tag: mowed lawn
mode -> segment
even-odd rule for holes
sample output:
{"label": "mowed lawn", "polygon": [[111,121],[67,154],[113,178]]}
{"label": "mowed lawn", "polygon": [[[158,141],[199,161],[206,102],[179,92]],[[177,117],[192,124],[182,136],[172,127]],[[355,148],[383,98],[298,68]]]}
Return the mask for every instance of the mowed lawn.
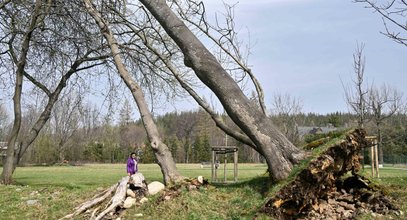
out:
{"label": "mowed lawn", "polygon": [[[0,219],[56,219],[70,213],[78,204],[91,198],[97,192],[118,182],[122,177],[126,175],[126,164],[86,164],[81,166],[19,167],[17,168],[13,177],[15,184],[8,186],[0,185]],[[266,170],[266,165],[262,164],[239,164],[239,181],[246,181],[265,174]],[[200,164],[178,164],[177,167],[183,176],[194,177],[201,175],[207,179],[211,179],[211,169],[209,164],[201,168]],[[142,172],[148,182],[157,181],[162,182],[162,175],[159,166],[155,164],[139,164],[139,171]],[[233,164],[228,164],[226,173],[228,180],[233,180]],[[218,177],[223,179],[223,164],[218,171]],[[28,200],[38,200],[38,203],[34,205],[27,205]]]}
{"label": "mowed lawn", "polygon": [[[69,213],[79,204],[90,199],[94,194],[119,181],[126,173],[125,164],[86,164],[82,166],[23,167],[17,168],[14,176],[15,184],[10,186],[0,185],[0,219],[58,219]],[[192,192],[183,190],[180,196],[169,201],[157,203],[154,197],[150,198],[149,202],[140,207],[134,207],[126,211],[123,219],[253,219],[258,209],[267,200],[269,187],[266,183],[267,178],[265,174],[267,168],[265,164],[239,164],[238,184],[217,184]],[[407,169],[386,167],[381,170],[381,178],[373,181],[385,187],[389,195],[396,199],[404,212],[407,210]],[[196,177],[201,175],[208,179],[212,176],[210,166],[202,167],[198,164],[178,164],[177,167],[182,174],[189,177]],[[158,166],[154,164],[140,164],[139,169],[144,175],[148,182],[157,181],[162,181],[162,175]],[[233,164],[227,164],[227,180],[233,180]],[[223,180],[223,164],[218,171],[218,178]],[[38,200],[33,206],[26,203],[31,200]],[[368,167],[365,171],[365,176],[371,176]],[[261,214],[258,219],[266,218]]]}

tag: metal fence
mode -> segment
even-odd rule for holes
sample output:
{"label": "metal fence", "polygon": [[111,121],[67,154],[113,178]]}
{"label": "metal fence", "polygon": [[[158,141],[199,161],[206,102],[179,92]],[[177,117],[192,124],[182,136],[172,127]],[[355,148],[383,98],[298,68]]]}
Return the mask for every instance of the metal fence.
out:
{"label": "metal fence", "polygon": [[384,153],[383,158],[383,162],[386,164],[407,164],[407,155],[385,155]]}

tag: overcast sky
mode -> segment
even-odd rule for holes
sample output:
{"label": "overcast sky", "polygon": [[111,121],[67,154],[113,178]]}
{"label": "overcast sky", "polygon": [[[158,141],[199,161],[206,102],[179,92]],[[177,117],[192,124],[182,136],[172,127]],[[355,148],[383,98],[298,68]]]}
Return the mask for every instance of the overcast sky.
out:
{"label": "overcast sky", "polygon": [[[236,23],[243,35],[249,28],[251,44],[254,44],[250,61],[253,71],[261,82],[266,94],[266,105],[271,106],[272,93],[287,93],[302,100],[305,112],[315,112],[323,114],[338,111],[347,112],[348,108],[345,104],[341,79],[346,83],[350,83],[353,71],[352,64],[353,60],[352,56],[356,48],[357,42],[365,44],[365,50],[366,64],[365,75],[369,82],[379,85],[385,83],[395,87],[407,95],[407,90],[405,84],[407,80],[407,48],[392,41],[379,32],[384,30],[383,22],[378,14],[360,4],[354,3],[350,0],[289,0],[226,0],[225,2],[231,4],[237,3],[235,13]],[[223,10],[222,1],[216,0],[204,0],[209,15]]]}
{"label": "overcast sky", "polygon": [[[407,59],[407,48],[392,41],[380,33],[384,28],[382,18],[362,4],[357,4],[350,0],[224,0],[229,4],[236,4],[235,15],[235,21],[243,39],[248,40],[247,30],[250,30],[250,41],[252,45],[250,60],[251,67],[256,76],[260,80],[266,95],[265,100],[266,104],[270,109],[272,101],[272,95],[276,93],[282,94],[287,93],[294,97],[301,99],[303,104],[303,112],[313,112],[323,114],[339,111],[348,112],[343,93],[341,79],[347,84],[351,83],[353,55],[357,46],[357,42],[365,44],[365,50],[366,64],[365,75],[369,82],[378,85],[385,83],[396,88],[401,91],[407,96]],[[180,111],[195,109],[199,107],[193,100],[174,103],[163,103],[156,108],[155,113],[162,114],[176,110]],[[203,0],[209,17],[224,10],[222,0]],[[4,101],[11,110],[11,100]],[[135,109],[135,118],[140,117]]]}

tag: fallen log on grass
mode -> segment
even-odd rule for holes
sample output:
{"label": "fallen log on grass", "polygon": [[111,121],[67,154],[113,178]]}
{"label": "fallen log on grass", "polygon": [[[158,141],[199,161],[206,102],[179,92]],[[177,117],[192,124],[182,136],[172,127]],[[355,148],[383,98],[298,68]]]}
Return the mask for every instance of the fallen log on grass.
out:
{"label": "fallen log on grass", "polygon": [[76,207],[74,212],[65,216],[60,220],[72,218],[86,211],[103,202],[113,194],[113,193],[117,188],[118,184],[115,184],[113,185],[107,189],[93,197],[92,199],[84,203],[77,207]]}
{"label": "fallen log on grass", "polygon": [[125,177],[123,177],[121,181],[119,183],[116,189],[116,191],[110,202],[110,205],[104,210],[94,218],[92,215],[91,219],[99,220],[103,218],[106,214],[115,210],[116,208],[117,207],[123,203],[126,197],[127,185],[129,181],[129,177],[127,176]]}
{"label": "fallen log on grass", "polygon": [[[65,216],[60,219],[69,219],[88,211],[91,211],[90,219],[98,220],[102,219],[109,213],[115,214],[118,208],[120,209],[127,195],[127,191],[129,187],[128,185],[129,181],[131,183],[129,176],[124,177],[117,183],[95,196],[90,200],[86,202],[75,208],[74,212]],[[145,191],[144,187],[139,187],[138,190]],[[106,207],[102,209],[100,206],[105,205]],[[99,210],[103,210],[100,213]],[[145,182],[142,183],[145,184]],[[93,211],[90,210],[93,209]]]}
{"label": "fallen log on grass", "polygon": [[[397,208],[393,204],[379,189],[371,184],[368,180],[356,174],[360,168],[360,158],[359,154],[360,150],[370,144],[365,138],[365,132],[362,130],[355,130],[348,133],[344,139],[326,148],[317,158],[310,161],[308,166],[298,173],[292,181],[288,181],[271,199],[267,201],[261,211],[266,213],[279,219],[351,219],[363,212],[375,212],[381,214],[387,214],[392,212],[396,212]],[[351,171],[352,176],[343,179],[343,176]]]}
{"label": "fallen log on grass", "polygon": [[[149,200],[144,196],[153,195],[165,189],[164,185],[157,181],[155,181],[147,185],[143,175],[141,173],[137,173],[129,177],[124,177],[117,183],[95,196],[90,200],[76,207],[74,212],[60,219],[69,219],[81,214],[85,213],[84,216],[89,219],[95,220],[106,219],[113,219],[119,217],[124,210],[133,206],[137,202],[141,204]],[[180,194],[181,190],[173,190],[176,189],[180,189],[181,187],[185,187],[189,190],[198,189],[200,186],[208,184],[208,181],[201,176],[196,179],[185,179],[182,183],[175,185],[163,193],[161,197],[169,200]]]}
{"label": "fallen log on grass", "polygon": [[146,196],[155,194],[161,192],[161,194],[156,201],[158,206],[159,202],[171,200],[181,194],[181,188],[185,187],[188,191],[200,189],[199,188],[208,184],[208,180],[200,176],[195,179],[185,179],[182,183],[174,185],[166,190],[162,183],[155,181],[147,185],[143,175],[138,173],[129,177],[124,177],[116,184],[95,196],[90,200],[75,208],[74,212],[60,219],[69,219],[81,214],[85,213],[84,216],[89,219],[95,220],[106,219],[114,219],[120,216],[125,209],[132,207],[135,203],[142,204],[148,200]]}

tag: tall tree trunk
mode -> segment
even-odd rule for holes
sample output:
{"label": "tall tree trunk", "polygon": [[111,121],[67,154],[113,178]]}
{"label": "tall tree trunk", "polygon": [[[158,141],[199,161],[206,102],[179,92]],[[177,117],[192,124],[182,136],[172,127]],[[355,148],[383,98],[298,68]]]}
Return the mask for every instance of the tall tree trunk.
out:
{"label": "tall tree trunk", "polygon": [[[48,96],[48,101],[45,107],[40,116],[35,123],[31,128],[27,136],[21,142],[17,152],[14,156],[14,162],[13,173],[16,168],[24,154],[28,148],[33,143],[44,126],[49,119],[51,115],[52,110],[60,95],[63,90],[66,86],[68,81],[72,75],[78,72],[80,65],[87,61],[93,61],[106,58],[106,56],[92,57],[88,57],[91,53],[89,50],[82,58],[78,58],[71,66],[69,70],[64,74],[53,92],[52,93],[42,84],[37,81],[28,74],[24,74],[32,83],[43,90]],[[87,69],[92,67],[95,65],[91,65],[80,69],[82,70]]]}
{"label": "tall tree trunk", "polygon": [[286,178],[291,171],[293,164],[297,162],[304,157],[304,153],[297,148],[282,134],[276,128],[271,121],[260,109],[250,102],[233,79],[222,67],[216,59],[199,40],[175,14],[166,3],[164,0],[139,0],[152,14],[181,49],[184,55],[184,61],[185,65],[192,68],[199,79],[214,92],[219,99],[228,114],[234,122],[253,142],[257,146],[258,150],[266,159],[270,173],[273,179],[278,180]]}
{"label": "tall tree trunk", "polygon": [[141,118],[154,153],[162,172],[165,184],[167,185],[173,183],[181,181],[184,179],[178,171],[173,158],[169,149],[160,138],[158,130],[145,100],[144,95],[140,87],[129,73],[122,60],[117,42],[112,33],[106,20],[104,20],[99,12],[95,10],[90,0],[84,0],[84,2],[88,11],[99,27],[102,34],[107,41],[112,52],[115,65],[121,78],[122,78],[126,85],[130,90],[140,112]]}
{"label": "tall tree trunk", "polygon": [[21,98],[23,82],[24,70],[25,68],[32,34],[36,26],[38,17],[39,18],[42,1],[38,0],[35,3],[34,11],[33,11],[30,24],[24,37],[21,47],[21,52],[18,60],[16,74],[16,81],[15,90],[13,98],[14,116],[14,120],[12,130],[8,142],[8,146],[6,159],[1,176],[1,181],[5,184],[10,184],[12,181],[12,176],[14,169],[14,163],[15,148],[20,131],[22,114],[21,113]]}

